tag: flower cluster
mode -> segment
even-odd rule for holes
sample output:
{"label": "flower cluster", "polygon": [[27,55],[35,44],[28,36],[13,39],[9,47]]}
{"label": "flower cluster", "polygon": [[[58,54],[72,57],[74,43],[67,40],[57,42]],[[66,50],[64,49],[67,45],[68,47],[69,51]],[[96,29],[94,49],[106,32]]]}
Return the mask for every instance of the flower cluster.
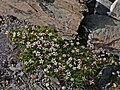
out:
{"label": "flower cluster", "polygon": [[45,26],[41,27],[37,26],[24,26],[26,27],[22,30],[13,30],[10,32],[9,33],[9,40],[10,40],[12,44],[17,45],[21,50],[21,54],[20,52],[19,58],[24,64],[23,68],[24,68],[25,71],[29,71],[33,72],[37,69],[42,69],[46,75],[48,75],[61,81],[68,82],[72,82],[75,87],[79,87],[83,86],[83,83],[88,80],[87,79],[86,77],[90,77],[90,79],[89,83],[93,82],[92,83],[91,85],[94,85],[95,78],[97,77],[96,74],[101,65],[104,61],[107,63],[111,63],[113,59],[109,62],[106,62],[106,60],[101,61],[99,60],[97,61],[92,52],[88,49],[81,45],[78,38],[75,40],[65,40],[56,33],[55,29],[49,28]]}

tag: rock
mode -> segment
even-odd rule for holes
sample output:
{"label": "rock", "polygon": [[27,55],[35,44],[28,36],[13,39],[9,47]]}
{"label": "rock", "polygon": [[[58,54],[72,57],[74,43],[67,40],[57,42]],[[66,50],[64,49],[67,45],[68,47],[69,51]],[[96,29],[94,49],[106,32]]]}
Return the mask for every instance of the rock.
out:
{"label": "rock", "polygon": [[60,85],[60,83],[58,79],[56,78],[50,78],[52,82],[58,85]]}
{"label": "rock", "polygon": [[10,15],[16,16],[19,19],[25,20],[31,22],[33,24],[42,26],[43,25],[44,25],[57,28],[58,32],[59,30],[59,35],[66,36],[70,36],[70,37],[65,37],[68,39],[71,37],[72,38],[72,34],[73,35],[77,34],[77,31],[81,21],[82,21],[83,17],[82,12],[86,10],[84,6],[80,4],[78,0],[41,0],[24,0],[26,1],[20,0],[19,1],[13,0],[4,0],[0,1],[0,14],[5,15],[9,14]]}
{"label": "rock", "polygon": [[22,70],[22,62],[18,62],[16,66],[16,68],[19,68],[19,70]]}
{"label": "rock", "polygon": [[107,81],[111,78],[112,72],[112,67],[108,66],[110,67],[104,67],[102,71],[102,74],[98,82],[99,87],[105,87],[105,85],[109,82]]}
{"label": "rock", "polygon": [[21,72],[17,74],[18,77],[22,77],[24,74],[24,72]]}
{"label": "rock", "polygon": [[117,54],[119,54],[120,50],[120,21],[117,20],[107,16],[103,15],[89,15],[84,19],[82,24],[89,30],[91,31],[91,32],[88,37],[89,37],[89,42],[96,47],[101,47],[106,49],[112,53]]}
{"label": "rock", "polygon": [[[110,8],[110,5],[113,3],[108,0],[99,0],[98,5],[97,4],[96,2],[96,8],[95,6],[96,12],[96,13],[102,15],[106,15]],[[98,1],[98,0],[97,0],[97,1]]]}
{"label": "rock", "polygon": [[[96,8],[96,12],[101,15],[107,15],[107,12],[111,11],[110,10],[111,5],[112,5],[115,0],[99,0],[99,3],[97,7]],[[114,8],[111,16],[119,20],[120,20],[120,1],[118,0],[118,2],[115,6],[115,8]]]}
{"label": "rock", "polygon": [[36,89],[37,90],[41,90],[42,88],[36,84],[33,84]]}
{"label": "rock", "polygon": [[13,71],[18,71],[22,69],[20,68],[18,68],[10,66],[9,69]]}
{"label": "rock", "polygon": [[115,7],[113,11],[112,16],[117,19],[120,20],[120,0],[118,0],[118,2]]}

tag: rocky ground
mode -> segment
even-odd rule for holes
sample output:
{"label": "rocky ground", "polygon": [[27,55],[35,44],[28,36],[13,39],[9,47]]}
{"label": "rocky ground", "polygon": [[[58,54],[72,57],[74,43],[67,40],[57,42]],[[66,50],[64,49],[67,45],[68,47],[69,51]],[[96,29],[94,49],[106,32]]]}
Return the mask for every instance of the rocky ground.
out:
{"label": "rocky ground", "polygon": [[0,90],[60,90],[61,87],[60,86],[58,81],[54,79],[53,78],[51,82],[49,78],[48,80],[48,77],[42,76],[42,70],[36,70],[36,73],[32,74],[27,73],[27,74],[24,73],[22,69],[22,63],[19,61],[18,60],[16,56],[17,56],[19,50],[16,50],[14,46],[10,44],[10,43],[7,37],[7,34],[10,29],[15,28],[13,29],[17,28],[19,29],[25,26],[26,25],[30,25],[29,23],[21,20],[19,20],[15,17],[7,15],[8,16],[0,16],[1,21],[0,24],[0,55],[0,86]]}
{"label": "rocky ground", "polygon": [[[74,88],[69,85],[66,85],[66,87],[62,87],[56,79],[50,79],[46,76],[42,76],[42,70],[36,70],[36,73],[32,74],[27,73],[27,74],[24,73],[22,69],[22,62],[18,61],[17,57],[15,56],[17,55],[19,51],[17,50],[15,46],[11,45],[7,37],[7,34],[10,29],[16,29],[16,28],[20,29],[26,25],[39,24],[51,24],[51,21],[55,21],[50,26],[54,27],[55,24],[59,30],[64,29],[66,30],[60,35],[66,35],[70,33],[75,34],[77,29],[79,26],[81,21],[82,21],[81,25],[84,29],[81,30],[90,30],[91,32],[92,38],[88,38],[91,46],[95,45],[97,48],[102,47],[106,48],[110,53],[115,54],[119,56],[120,48],[120,44],[119,46],[120,40],[120,36],[119,38],[120,30],[119,28],[120,22],[117,18],[117,20],[113,17],[109,17],[106,15],[106,11],[110,6],[111,2],[109,2],[109,5],[105,3],[101,0],[102,5],[106,6],[107,7],[102,7],[102,12],[101,12],[100,8],[95,9],[98,11],[95,16],[93,13],[95,3],[95,0],[89,0],[91,1],[80,5],[81,8],[79,10],[79,5],[77,2],[80,0],[76,0],[76,2],[72,4],[75,7],[71,7],[71,3],[75,0],[71,0],[71,2],[68,2],[65,0],[66,4],[60,5],[58,4],[63,3],[62,0],[57,0],[59,1],[54,3],[53,5],[54,0],[45,0],[48,2],[44,2],[44,0],[42,0],[43,2],[38,4],[38,0],[32,2],[33,6],[36,5],[36,7],[31,7],[31,2],[22,2],[22,0],[1,0],[0,3],[1,4],[0,9],[0,61],[0,90],[59,90],[63,89],[68,90],[74,90]],[[84,4],[87,4],[89,12],[85,17],[83,21],[82,22],[83,16],[83,14],[78,12],[86,11]],[[68,28],[67,27],[70,27],[71,32],[67,33]],[[85,34],[85,39],[87,42],[88,37],[88,33],[86,36]],[[114,88],[111,90],[119,90],[115,88]],[[41,9],[39,6],[40,4],[42,7]],[[28,10],[24,8],[29,7]],[[58,7],[60,7],[60,8],[57,12]],[[59,16],[60,12],[61,13],[61,17]],[[41,18],[40,15],[44,15]],[[61,12],[65,11],[62,14]],[[89,8],[89,7],[93,7],[93,8]],[[84,32],[86,33],[90,32],[88,31],[89,32]],[[106,0],[107,3],[108,0]],[[74,28],[75,30],[72,29]]]}

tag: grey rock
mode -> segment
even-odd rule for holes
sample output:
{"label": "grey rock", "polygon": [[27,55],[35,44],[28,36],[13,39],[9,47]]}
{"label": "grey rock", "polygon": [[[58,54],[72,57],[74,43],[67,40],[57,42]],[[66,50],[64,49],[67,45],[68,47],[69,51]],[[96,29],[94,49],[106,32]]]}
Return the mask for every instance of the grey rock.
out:
{"label": "grey rock", "polygon": [[98,83],[99,87],[105,87],[105,85],[109,82],[107,81],[111,78],[112,72],[112,67],[108,66],[110,67],[104,67],[102,70],[102,74],[100,78],[99,79]]}
{"label": "grey rock", "polygon": [[36,90],[41,90],[44,89],[39,86],[40,85],[35,84],[34,83],[34,88],[35,86]]}
{"label": "grey rock", "polygon": [[16,66],[16,68],[20,68],[18,69],[22,70],[22,62],[18,62]]}
{"label": "grey rock", "polygon": [[110,17],[103,15],[88,15],[83,21],[83,25],[88,29],[91,31],[91,32],[88,37],[89,37],[89,42],[96,47],[99,47],[97,48],[101,47],[111,52],[112,53],[119,55],[120,55],[120,43],[119,45],[120,41],[120,21]]}
{"label": "grey rock", "polygon": [[13,71],[18,71],[22,69],[20,68],[18,68],[10,66],[9,69]]}
{"label": "grey rock", "polygon": [[[110,12],[111,5],[113,4],[115,0],[99,0],[97,7],[95,8],[97,12],[97,14],[103,15],[107,15],[107,12]],[[115,6],[115,7],[112,12],[111,16],[119,20],[120,20],[120,1],[118,0],[118,2]]]}
{"label": "grey rock", "polygon": [[100,1],[96,3],[96,7],[95,7],[97,14],[104,15],[106,15],[110,8],[110,5],[113,3],[108,0],[98,0]]}
{"label": "grey rock", "polygon": [[22,77],[24,74],[24,72],[21,72],[17,74],[18,77]]}

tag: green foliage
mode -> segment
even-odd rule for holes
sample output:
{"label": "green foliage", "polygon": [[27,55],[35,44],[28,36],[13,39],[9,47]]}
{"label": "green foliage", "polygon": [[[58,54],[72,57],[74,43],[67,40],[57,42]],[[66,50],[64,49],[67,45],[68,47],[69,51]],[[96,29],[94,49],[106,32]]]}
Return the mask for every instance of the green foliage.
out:
{"label": "green foliage", "polygon": [[[21,49],[21,53],[18,56],[20,60],[24,63],[23,68],[25,72],[35,72],[36,69],[42,69],[46,75],[56,78],[61,81],[67,82],[71,82],[75,87],[82,88],[84,87],[84,83],[87,81],[90,86],[94,86],[95,84],[95,79],[99,76],[95,75],[97,74],[97,70],[100,69],[101,66],[110,65],[114,64],[114,58],[109,57],[106,61],[102,60],[96,60],[95,55],[88,49],[81,45],[78,38],[76,40],[72,40],[68,41],[69,40],[64,40],[64,38],[58,36],[58,35],[55,30],[55,29],[50,28],[45,26],[41,27],[37,26],[27,26],[22,30],[12,30],[9,34],[8,36],[11,43],[17,46]],[[90,77],[90,79],[85,78],[87,77]]]}

